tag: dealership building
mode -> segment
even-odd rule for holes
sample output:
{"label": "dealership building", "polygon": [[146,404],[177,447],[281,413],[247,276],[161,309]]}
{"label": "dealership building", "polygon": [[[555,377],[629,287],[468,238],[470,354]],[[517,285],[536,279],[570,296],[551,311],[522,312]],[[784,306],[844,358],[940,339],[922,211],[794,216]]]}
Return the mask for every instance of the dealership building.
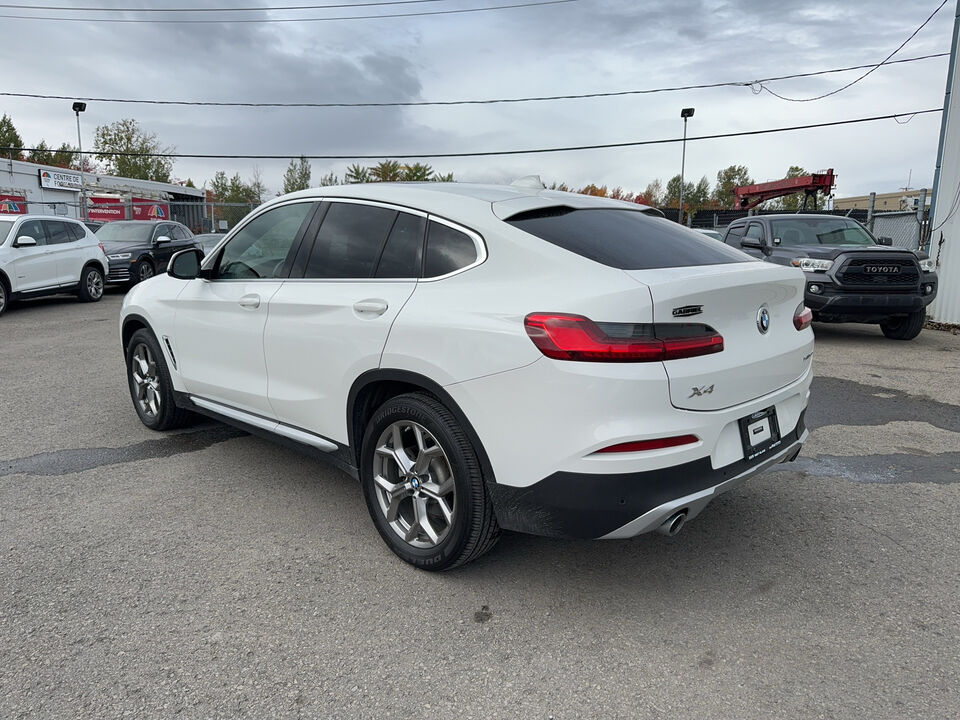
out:
{"label": "dealership building", "polygon": [[145,220],[168,219],[179,221],[196,232],[201,232],[206,214],[204,190],[175,184],[94,174],[3,158],[0,162],[0,214],[23,214],[30,213],[56,215],[100,222],[123,220]]}

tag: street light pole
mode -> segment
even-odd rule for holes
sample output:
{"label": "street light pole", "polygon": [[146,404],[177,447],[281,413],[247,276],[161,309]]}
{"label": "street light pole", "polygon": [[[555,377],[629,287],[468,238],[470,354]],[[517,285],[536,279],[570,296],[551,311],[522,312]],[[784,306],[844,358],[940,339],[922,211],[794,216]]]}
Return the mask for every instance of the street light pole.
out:
{"label": "street light pole", "polygon": [[694,115],[695,108],[683,108],[681,111],[681,117],[684,122],[682,149],[682,159],[680,181],[680,189],[678,215],[678,222],[683,225],[683,213],[682,209],[683,205],[685,162],[685,147],[687,132],[687,120]]}
{"label": "street light pole", "polygon": [[77,101],[73,103],[72,108],[76,115],[78,142],[78,152],[80,160],[79,164],[81,177],[80,199],[81,209],[81,219],[87,220],[87,209],[85,199],[85,188],[84,190],[85,181],[81,134],[80,125],[80,113],[86,110],[86,103]]}

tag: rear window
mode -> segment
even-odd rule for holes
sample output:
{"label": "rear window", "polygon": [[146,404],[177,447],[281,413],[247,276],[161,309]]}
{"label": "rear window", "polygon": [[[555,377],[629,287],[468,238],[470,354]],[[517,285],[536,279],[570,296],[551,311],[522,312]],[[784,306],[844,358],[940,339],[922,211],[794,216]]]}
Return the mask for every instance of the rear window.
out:
{"label": "rear window", "polygon": [[753,260],[740,252],[666,219],[650,216],[640,211],[602,208],[594,209],[577,209],[566,207],[554,207],[525,212],[509,218],[506,222],[537,237],[581,256],[608,266],[626,270],[637,270],[746,262]]}

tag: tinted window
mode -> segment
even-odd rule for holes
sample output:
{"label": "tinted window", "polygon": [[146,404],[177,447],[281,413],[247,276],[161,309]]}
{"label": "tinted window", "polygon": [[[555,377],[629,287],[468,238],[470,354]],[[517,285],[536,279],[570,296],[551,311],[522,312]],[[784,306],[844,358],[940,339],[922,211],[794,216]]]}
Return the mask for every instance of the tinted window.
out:
{"label": "tinted window", "polygon": [[28,221],[21,224],[17,231],[17,238],[24,236],[33,237],[36,241],[37,245],[46,245],[46,240],[45,233],[41,221],[36,220]]}
{"label": "tinted window", "polygon": [[306,278],[367,278],[372,276],[378,255],[397,215],[396,211],[380,207],[348,203],[333,202],[323,220],[315,241],[305,274]]}
{"label": "tinted window", "polygon": [[281,272],[288,254],[299,233],[301,225],[312,207],[312,203],[296,203],[275,208],[260,215],[245,225],[227,244],[222,250],[218,264],[217,277],[223,279],[277,278],[282,276]]}
{"label": "tinted window", "polygon": [[122,243],[145,242],[150,239],[153,228],[151,224],[144,222],[113,222],[103,225],[97,232],[97,239],[104,244]]}
{"label": "tinted window", "polygon": [[556,207],[522,213],[511,218],[506,222],[546,241],[599,263],[621,269],[644,269],[706,265],[751,261],[741,253],[669,220],[650,216],[638,211],[614,209],[575,209],[567,207]]}
{"label": "tinted window", "polygon": [[745,227],[741,225],[741,226],[730,227],[723,241],[738,248],[744,232]]}
{"label": "tinted window", "polygon": [[165,236],[172,239],[172,230],[170,225],[166,224],[162,224],[157,226],[152,237],[154,241],[155,240],[161,237]]}
{"label": "tinted window", "polygon": [[464,233],[432,220],[429,224],[429,230],[423,277],[428,278],[444,275],[472,264],[477,258],[477,250],[474,241]]}
{"label": "tinted window", "polygon": [[758,241],[764,237],[763,228],[758,224],[755,223],[748,226],[747,230],[744,236],[744,238],[749,240]]}
{"label": "tinted window", "polygon": [[180,226],[173,226],[173,239],[180,240],[187,240],[191,238],[190,234],[186,230],[186,229]]}
{"label": "tinted window", "polygon": [[76,240],[69,229],[68,224],[62,221],[45,221],[46,225],[48,244],[64,244]]}
{"label": "tinted window", "polygon": [[68,230],[72,235],[75,240],[80,240],[86,237],[86,233],[84,227],[76,223],[67,223]]}
{"label": "tinted window", "polygon": [[426,222],[424,218],[400,212],[384,248],[375,275],[380,278],[417,278],[420,274],[424,231]]}
{"label": "tinted window", "polygon": [[11,221],[0,221],[0,245],[2,245],[6,239],[9,232],[14,222]]}

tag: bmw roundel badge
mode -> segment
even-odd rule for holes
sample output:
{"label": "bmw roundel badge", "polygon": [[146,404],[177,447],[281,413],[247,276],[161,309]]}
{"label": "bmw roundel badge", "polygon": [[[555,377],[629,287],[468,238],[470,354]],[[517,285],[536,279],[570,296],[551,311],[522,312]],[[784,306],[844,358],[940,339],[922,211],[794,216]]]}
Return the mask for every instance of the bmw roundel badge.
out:
{"label": "bmw roundel badge", "polygon": [[761,334],[765,334],[768,332],[770,325],[770,313],[766,306],[761,306],[757,315],[757,328]]}

